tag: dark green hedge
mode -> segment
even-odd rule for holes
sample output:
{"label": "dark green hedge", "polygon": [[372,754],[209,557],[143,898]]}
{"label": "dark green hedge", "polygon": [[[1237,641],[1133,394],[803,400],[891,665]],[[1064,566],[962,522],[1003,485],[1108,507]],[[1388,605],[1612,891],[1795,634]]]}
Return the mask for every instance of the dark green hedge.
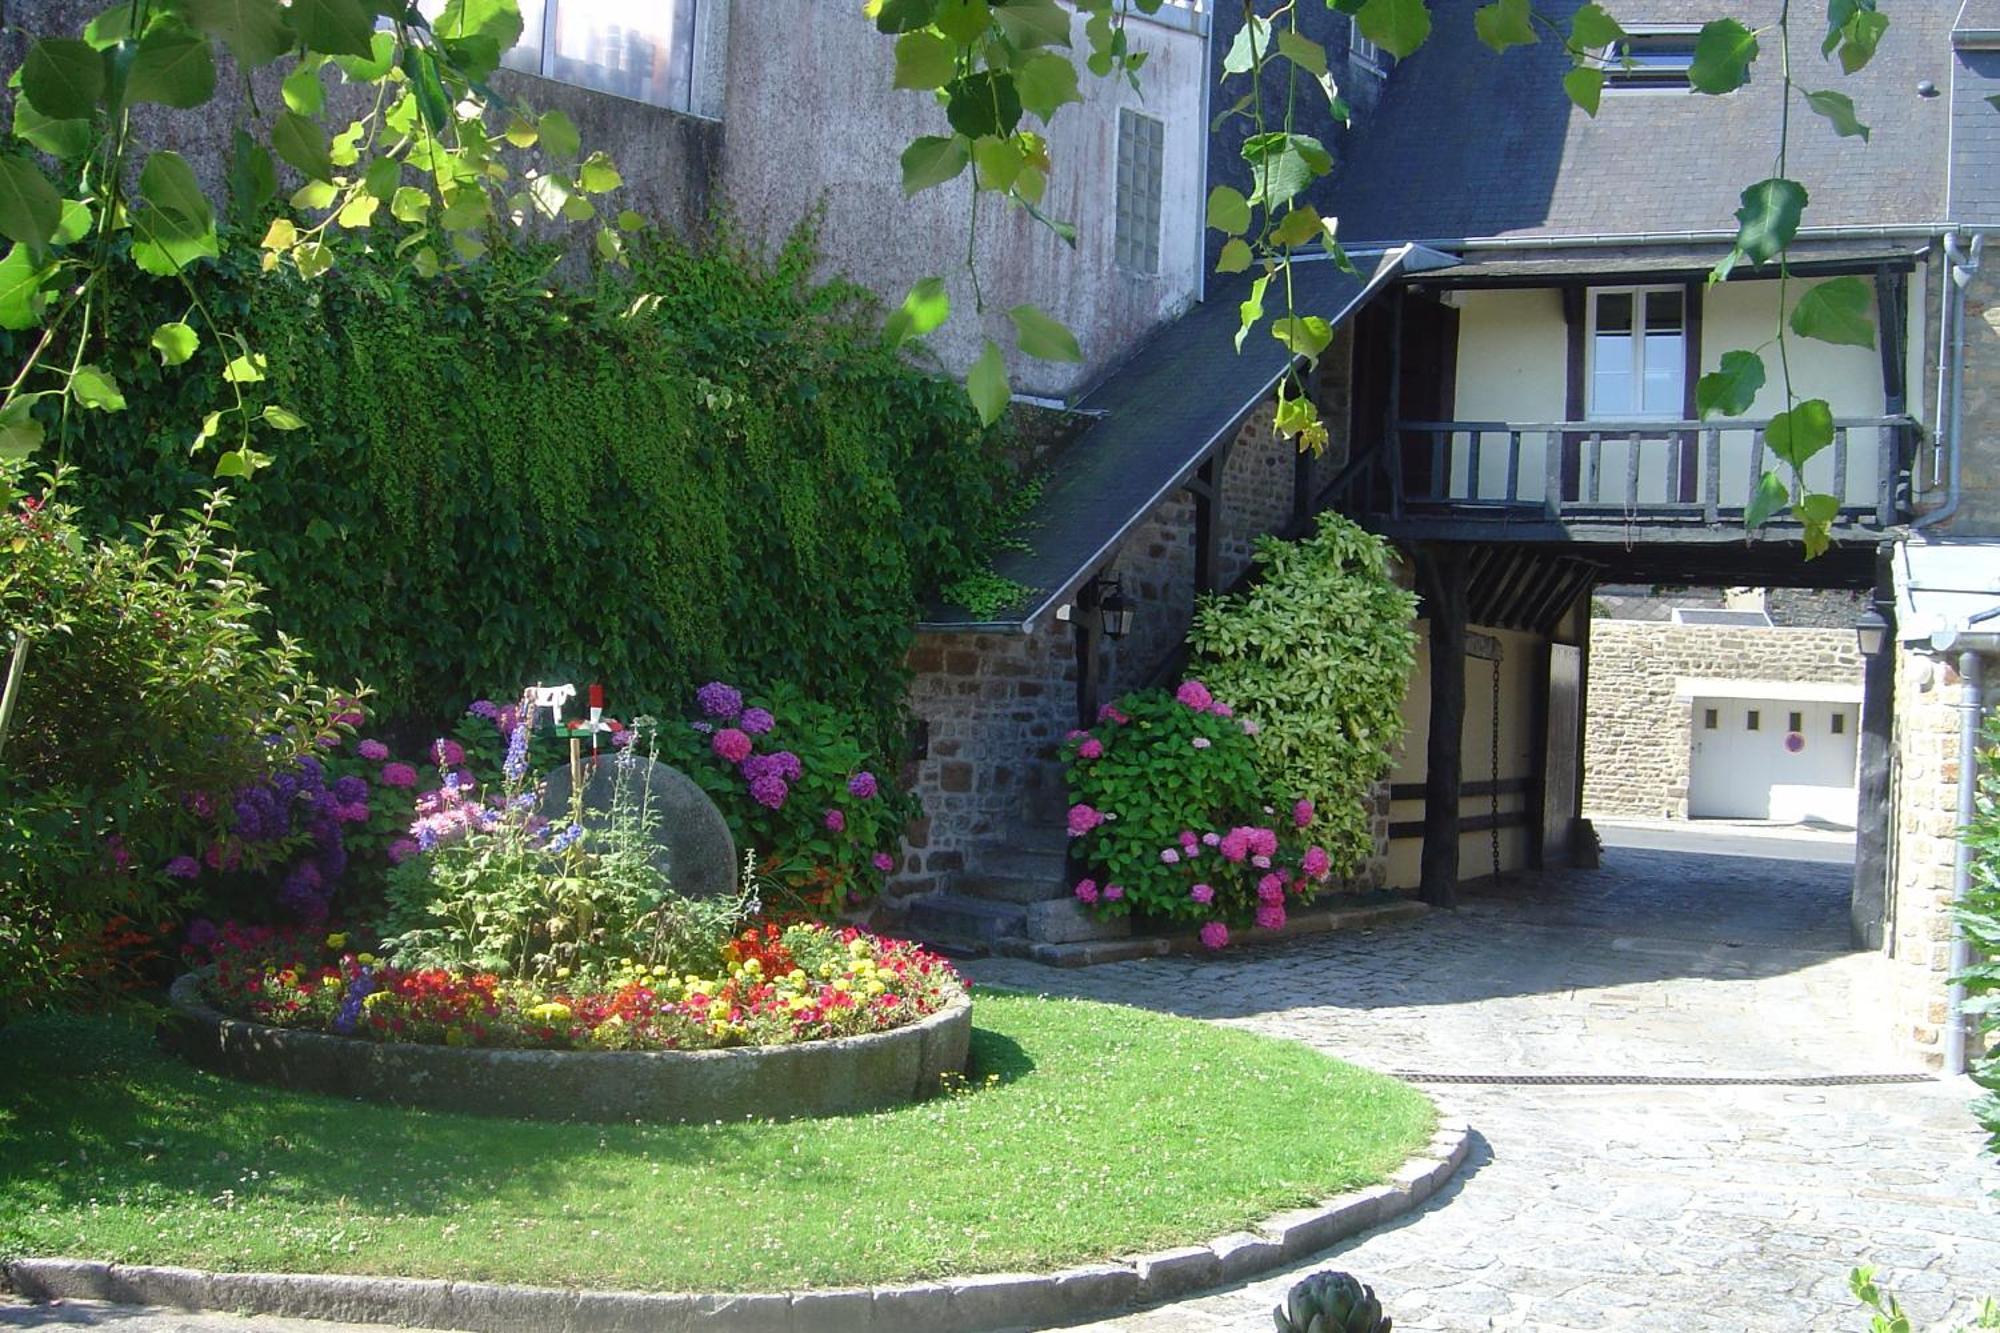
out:
{"label": "dark green hedge", "polygon": [[[856,288],[813,282],[813,240],[805,233],[764,257],[724,235],[698,251],[651,235],[631,240],[632,270],[606,270],[581,291],[555,280],[556,252],[529,249],[426,282],[385,260],[352,253],[316,282],[248,270],[209,269],[199,282],[209,309],[270,357],[271,381],[249,387],[306,418],[307,429],[260,437],[275,462],[238,490],[234,522],[270,592],[277,625],[304,638],[326,676],[366,680],[390,716],[444,716],[478,694],[500,697],[530,679],[605,681],[617,711],[677,707],[702,679],[794,683],[814,698],[869,715],[882,742],[892,736],[904,682],[901,661],[922,596],[979,569],[1004,525],[1009,475],[998,440],[980,428],[959,387],[914,369],[883,342],[869,304]],[[104,523],[185,505],[213,466],[214,450],[189,458],[202,413],[229,403],[212,343],[189,365],[163,369],[145,347],[156,323],[189,317],[183,290],[163,284],[120,292],[111,313],[121,350],[108,359],[132,407],[73,424],[68,456],[84,470],[80,499]]]}

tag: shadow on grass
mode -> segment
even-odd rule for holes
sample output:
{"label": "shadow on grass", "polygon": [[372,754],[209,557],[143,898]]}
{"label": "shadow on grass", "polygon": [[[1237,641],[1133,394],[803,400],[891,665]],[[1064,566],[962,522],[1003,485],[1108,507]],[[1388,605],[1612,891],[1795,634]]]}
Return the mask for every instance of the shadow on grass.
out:
{"label": "shadow on grass", "polygon": [[967,1075],[973,1087],[982,1086],[989,1076],[995,1076],[1001,1085],[1011,1083],[1034,1071],[1036,1062],[1015,1039],[975,1025],[971,1034],[971,1044]]}

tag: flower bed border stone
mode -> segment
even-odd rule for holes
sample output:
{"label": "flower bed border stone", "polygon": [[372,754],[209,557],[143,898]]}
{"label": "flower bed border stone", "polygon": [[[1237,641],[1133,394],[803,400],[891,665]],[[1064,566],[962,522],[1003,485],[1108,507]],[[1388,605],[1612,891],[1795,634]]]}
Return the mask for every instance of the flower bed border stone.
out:
{"label": "flower bed border stone", "polygon": [[211,1072],[300,1091],[447,1111],[540,1120],[692,1122],[841,1115],[901,1105],[939,1091],[943,1074],[966,1069],[971,1031],[971,1000],[962,995],[934,1014],[889,1031],[784,1045],[689,1051],[619,1051],[527,1050],[380,1042],[255,1023],[224,1015],[200,997],[195,975],[178,978],[169,993],[174,1015],[162,1028],[162,1040],[174,1053]]}
{"label": "flower bed border stone", "polygon": [[[1198,931],[1190,930],[1176,933],[1048,944],[1003,936],[995,945],[995,951],[1063,969],[1179,954],[1209,954],[1215,952],[1201,941]],[[1229,949],[1271,943],[1302,936],[1374,927],[1424,916],[1430,909],[1428,905],[1411,898],[1389,896],[1362,902],[1346,902],[1291,911],[1284,925],[1274,928],[1250,926],[1231,928]]]}
{"label": "flower bed border stone", "polygon": [[1207,1242],[1048,1274],[975,1275],[924,1283],[772,1293],[691,1294],[587,1291],[439,1280],[350,1276],[226,1273],[59,1258],[11,1260],[4,1267],[13,1291],[35,1301],[75,1300],[461,1330],[470,1333],[638,1333],[980,1333],[1068,1324],[1173,1300],[1289,1267],[1352,1236],[1417,1209],[1455,1175],[1467,1156],[1473,1133],[1463,1120],[1441,1120],[1429,1144],[1403,1164],[1388,1182],[1268,1217],[1251,1229]]}

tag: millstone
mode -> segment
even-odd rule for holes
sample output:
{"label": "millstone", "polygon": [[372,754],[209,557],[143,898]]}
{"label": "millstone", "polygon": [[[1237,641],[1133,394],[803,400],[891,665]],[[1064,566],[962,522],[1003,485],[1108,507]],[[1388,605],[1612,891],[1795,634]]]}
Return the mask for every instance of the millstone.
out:
{"label": "millstone", "polygon": [[[603,828],[615,800],[636,817],[642,808],[649,812],[655,851],[653,861],[676,891],[695,898],[733,894],[739,885],[737,853],[729,827],[717,806],[693,779],[671,765],[622,752],[617,755],[605,754],[594,767],[587,767],[582,797],[586,829]],[[542,815],[558,826],[570,819],[572,790],[570,770],[566,765],[547,774],[541,808]]]}

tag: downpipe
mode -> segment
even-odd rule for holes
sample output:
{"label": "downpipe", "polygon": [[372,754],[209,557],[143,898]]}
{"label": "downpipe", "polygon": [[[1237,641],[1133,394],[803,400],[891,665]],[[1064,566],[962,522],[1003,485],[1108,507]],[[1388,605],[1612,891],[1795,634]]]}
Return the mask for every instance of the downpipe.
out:
{"label": "downpipe", "polygon": [[5,742],[18,701],[31,641],[27,634],[23,633],[16,636],[4,679],[4,686],[0,686],[0,751],[4,751]]}
{"label": "downpipe", "polygon": [[1965,321],[1965,290],[1981,266],[1985,236],[1977,233],[1963,250],[1955,233],[1943,236],[1943,249],[1946,262],[1941,298],[1937,387],[1933,432],[1933,482],[1937,481],[1936,462],[1942,450],[1949,453],[1947,498],[1942,506],[1911,520],[1912,529],[1932,528],[1949,520],[1959,509],[1962,493],[1962,454],[1961,447]]}

